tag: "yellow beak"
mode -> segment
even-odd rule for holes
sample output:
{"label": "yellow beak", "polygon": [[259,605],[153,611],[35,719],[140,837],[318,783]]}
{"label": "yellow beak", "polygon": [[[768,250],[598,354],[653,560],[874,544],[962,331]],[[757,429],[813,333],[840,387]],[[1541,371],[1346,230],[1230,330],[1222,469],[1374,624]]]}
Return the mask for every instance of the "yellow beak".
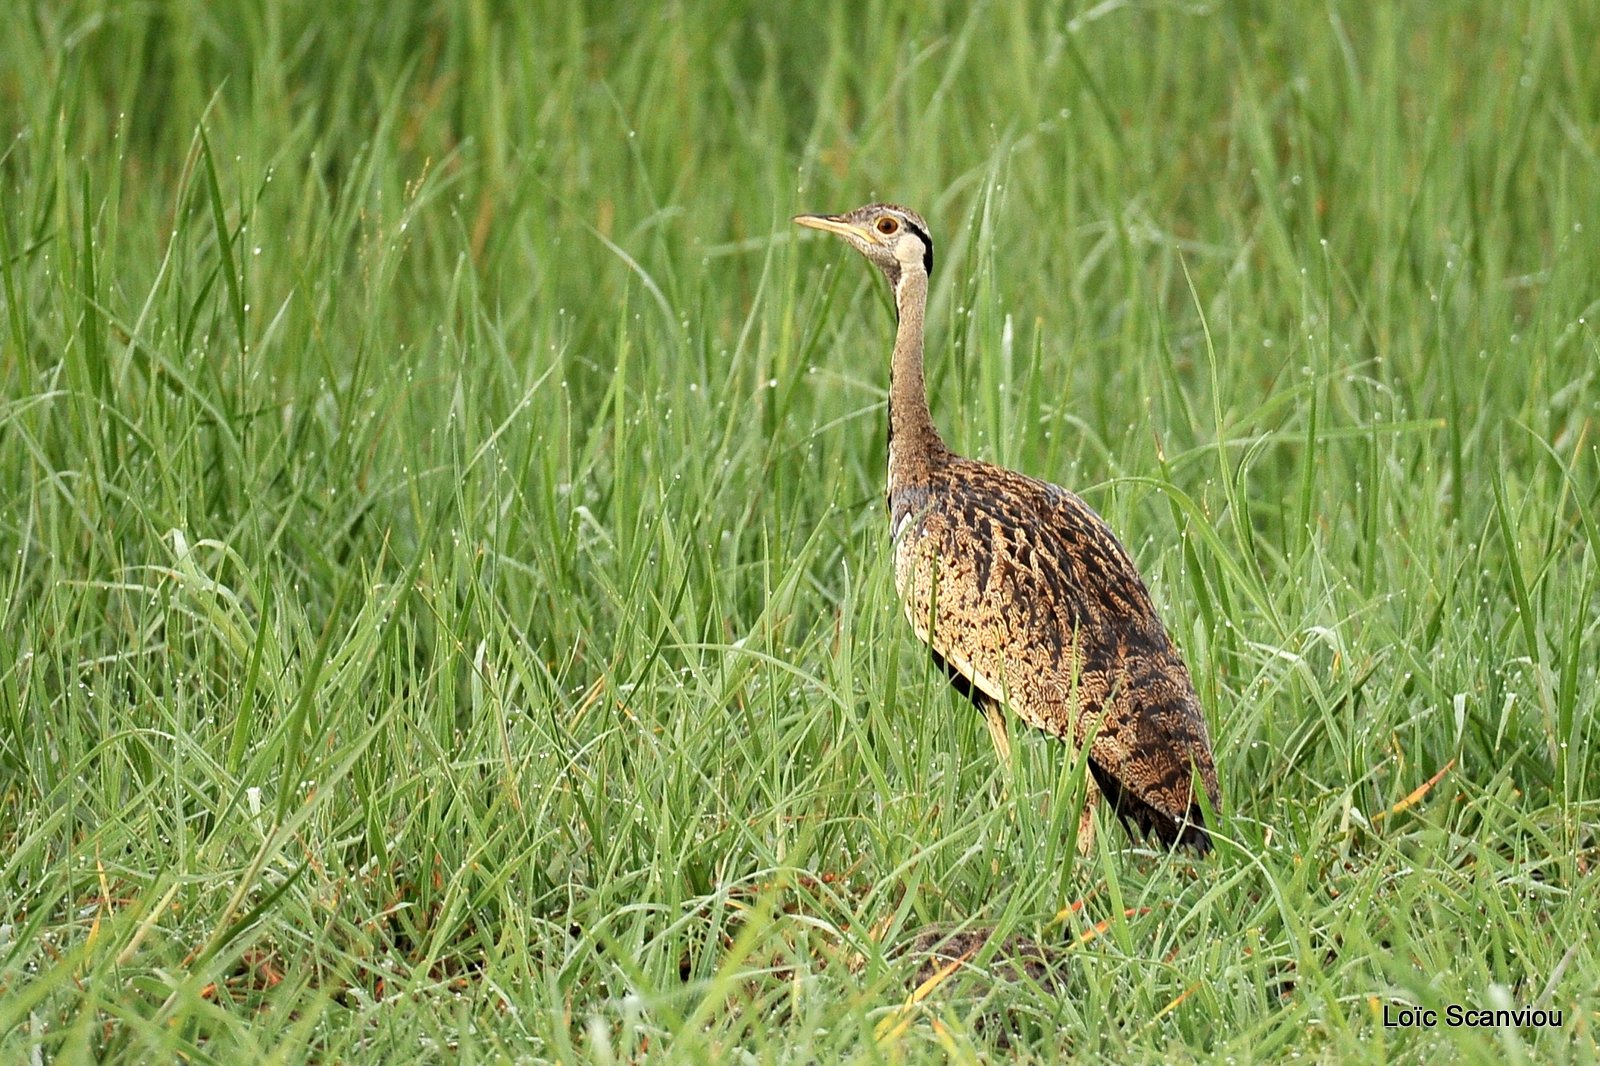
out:
{"label": "yellow beak", "polygon": [[871,229],[847,221],[841,216],[810,214],[795,215],[793,221],[798,224],[807,227],[837,234],[843,236],[850,236],[873,243],[881,243]]}

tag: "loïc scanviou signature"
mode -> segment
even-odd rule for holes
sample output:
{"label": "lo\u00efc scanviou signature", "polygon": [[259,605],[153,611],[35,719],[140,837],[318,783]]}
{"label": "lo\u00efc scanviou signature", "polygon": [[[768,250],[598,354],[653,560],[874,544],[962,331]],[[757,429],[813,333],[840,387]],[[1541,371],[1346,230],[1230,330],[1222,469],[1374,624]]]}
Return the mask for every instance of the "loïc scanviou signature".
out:
{"label": "lo\u00efc scanviou signature", "polygon": [[1518,1009],[1477,1007],[1460,1004],[1448,1004],[1441,1010],[1398,1004],[1386,1004],[1383,1008],[1383,1027],[1388,1028],[1435,1028],[1442,1022],[1448,1028],[1498,1028],[1508,1026],[1519,1028],[1560,1028],[1563,1024],[1563,1009],[1523,1008]]}

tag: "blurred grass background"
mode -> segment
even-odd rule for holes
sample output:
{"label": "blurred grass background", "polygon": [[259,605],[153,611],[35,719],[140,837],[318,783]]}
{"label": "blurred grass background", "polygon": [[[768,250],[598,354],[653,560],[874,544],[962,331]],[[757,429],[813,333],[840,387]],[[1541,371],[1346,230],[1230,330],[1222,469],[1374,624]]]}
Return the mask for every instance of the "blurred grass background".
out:
{"label": "blurred grass background", "polygon": [[[904,4],[516,4],[401,1],[364,10],[288,0],[23,3],[0,41],[0,798],[0,1053],[14,1061],[850,1059],[1262,1058],[1595,1061],[1600,758],[1595,749],[1600,376],[1600,9],[1566,2]],[[1075,780],[1058,744],[1028,735],[1012,776],[904,627],[889,581],[881,496],[890,311],[880,281],[836,243],[801,240],[787,218],[882,198],[916,206],[938,241],[929,372],[936,416],[954,447],[1079,489],[1127,541],[1190,664],[1213,728],[1226,805],[1221,853],[1204,864],[1135,850],[1111,825],[1087,862],[1065,848]],[[1561,1028],[1384,1030],[1383,1005],[1561,1008]],[[927,929],[993,929],[988,945],[912,1004]],[[1040,944],[1051,965],[1018,973],[1019,937]]]}

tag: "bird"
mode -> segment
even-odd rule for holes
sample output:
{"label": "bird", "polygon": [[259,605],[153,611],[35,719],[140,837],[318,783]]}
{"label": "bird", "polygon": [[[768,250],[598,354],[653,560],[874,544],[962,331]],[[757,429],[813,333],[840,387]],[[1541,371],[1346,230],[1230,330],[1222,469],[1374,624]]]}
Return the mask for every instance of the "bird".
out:
{"label": "bird", "polygon": [[898,321],[890,360],[886,499],[893,549],[895,586],[912,629],[955,688],[980,710],[1002,763],[1011,761],[1006,709],[1027,725],[1067,742],[1069,752],[1085,752],[1090,778],[1076,842],[1086,855],[1094,838],[1093,810],[1102,795],[1130,837],[1206,855],[1213,845],[1194,783],[1201,782],[1212,813],[1223,809],[1207,725],[1184,659],[1167,634],[1133,559],[1103,519],[1079,496],[1059,486],[992,463],[960,456],[947,447],[932,420],[924,374],[925,317],[935,247],[924,217],[907,207],[875,202],[843,214],[800,214],[794,223],[839,236],[883,273],[892,291]]}

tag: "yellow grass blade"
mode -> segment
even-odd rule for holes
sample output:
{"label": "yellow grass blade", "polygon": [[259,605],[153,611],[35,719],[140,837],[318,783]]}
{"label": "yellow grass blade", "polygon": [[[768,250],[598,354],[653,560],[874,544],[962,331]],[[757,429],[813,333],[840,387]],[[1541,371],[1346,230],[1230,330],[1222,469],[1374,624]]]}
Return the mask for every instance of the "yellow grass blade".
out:
{"label": "yellow grass blade", "polygon": [[1376,823],[1387,817],[1399,814],[1419,803],[1453,766],[1456,760],[1452,758],[1434,775],[1395,804],[1391,808],[1372,817],[1371,822]]}

